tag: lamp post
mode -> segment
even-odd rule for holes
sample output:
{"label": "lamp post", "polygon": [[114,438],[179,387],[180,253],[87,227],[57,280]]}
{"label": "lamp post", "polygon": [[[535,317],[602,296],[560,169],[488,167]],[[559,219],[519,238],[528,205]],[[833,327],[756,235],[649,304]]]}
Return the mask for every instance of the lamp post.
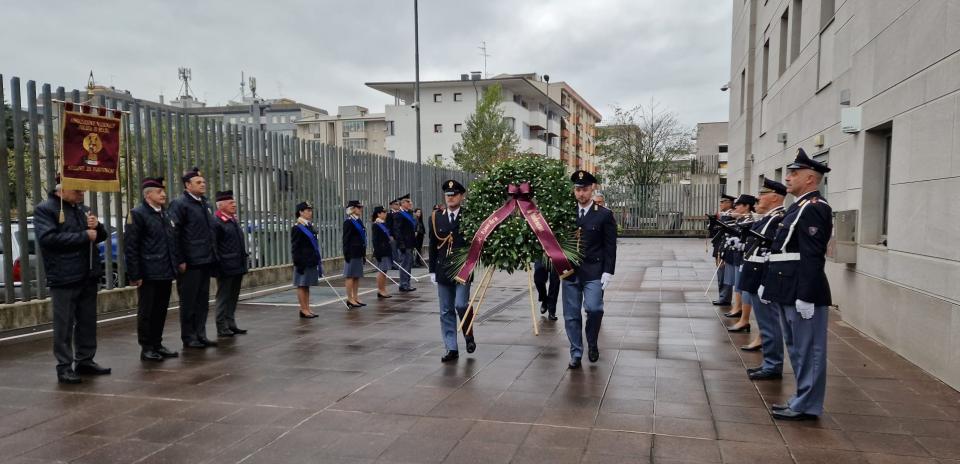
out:
{"label": "lamp post", "polygon": [[420,112],[421,108],[420,99],[419,59],[419,42],[418,19],[418,0],[414,0],[414,16],[415,38],[415,89],[414,104],[416,123],[416,157],[417,167],[416,182],[417,186],[415,198],[416,204],[422,208],[423,192],[422,172],[421,137],[421,121]]}

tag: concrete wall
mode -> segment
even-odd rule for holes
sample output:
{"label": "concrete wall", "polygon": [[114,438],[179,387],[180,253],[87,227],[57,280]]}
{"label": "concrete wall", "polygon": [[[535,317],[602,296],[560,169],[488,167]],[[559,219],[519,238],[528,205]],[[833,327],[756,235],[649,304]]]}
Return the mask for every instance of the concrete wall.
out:
{"label": "concrete wall", "polygon": [[[17,303],[0,305],[0,335],[52,323],[52,311],[50,305],[50,298]],[[135,286],[102,291],[98,293],[98,318],[108,317],[112,314],[135,309],[137,302],[137,294]],[[292,285],[292,265],[284,265],[251,270],[243,279],[243,290],[281,286],[285,284]],[[343,266],[342,258],[324,259],[324,270],[329,275],[339,273]],[[179,303],[175,288],[171,296],[171,306],[175,306]],[[212,279],[210,291],[211,299],[216,292],[216,279]]]}
{"label": "concrete wall", "polygon": [[[755,82],[752,116],[740,115],[737,92],[740,67],[731,69],[730,184],[756,185],[758,175],[772,176],[792,160],[798,146],[832,166],[823,189],[834,211],[857,210],[857,264],[827,264],[834,298],[845,320],[959,390],[960,386],[960,252],[960,92],[960,2],[941,0],[913,2],[886,0],[838,0],[834,2],[783,0],[733,0],[735,14],[732,64],[745,62],[748,46],[742,29],[750,7],[756,8],[754,55],[756,66],[746,74]],[[862,107],[862,131],[844,134],[839,128],[842,108]],[[796,42],[799,53],[779,75],[779,50],[782,37],[787,37],[788,57]],[[769,40],[768,87],[763,89],[763,43]],[[749,123],[753,129],[751,153],[744,151],[744,127]],[[886,137],[890,135],[890,175],[885,179]],[[887,232],[883,237],[884,191],[888,189]],[[781,15],[789,9],[786,33],[781,35]],[[821,11],[822,4],[836,4],[832,22],[830,12]],[[798,30],[794,18],[797,4],[802,5]],[[787,143],[777,142],[778,133],[787,133]],[[849,106],[841,104],[841,96],[849,96]],[[818,136],[823,136],[823,146],[814,144]]]}

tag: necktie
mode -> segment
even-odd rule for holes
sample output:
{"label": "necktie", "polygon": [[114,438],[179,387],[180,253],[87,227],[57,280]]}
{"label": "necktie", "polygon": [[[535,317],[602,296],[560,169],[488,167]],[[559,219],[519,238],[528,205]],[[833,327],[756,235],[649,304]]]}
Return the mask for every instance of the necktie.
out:
{"label": "necktie", "polygon": [[582,219],[585,215],[585,209],[581,208],[579,218]]}
{"label": "necktie", "polygon": [[456,217],[455,213],[450,212],[450,222],[452,225],[455,221]]}

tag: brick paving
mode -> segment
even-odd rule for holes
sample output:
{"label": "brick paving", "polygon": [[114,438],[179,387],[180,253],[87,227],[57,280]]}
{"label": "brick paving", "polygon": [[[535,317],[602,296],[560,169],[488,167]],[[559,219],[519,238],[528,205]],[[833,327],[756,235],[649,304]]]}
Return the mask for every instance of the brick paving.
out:
{"label": "brick paving", "polygon": [[[760,355],[737,350],[750,335],[726,333],[719,312],[703,293],[714,269],[700,239],[622,239],[616,279],[606,294],[600,361],[573,372],[566,369],[568,353],[562,322],[541,321],[541,335],[533,336],[525,275],[497,274],[476,328],[479,351],[447,366],[438,362],[442,353],[435,293],[425,278],[416,292],[380,302],[366,294],[367,308],[349,311],[333,302],[316,308],[320,319],[299,320],[292,290],[244,302],[239,310],[239,323],[251,333],[223,341],[220,346],[157,364],[140,363],[133,318],[101,325],[98,361],[113,368],[114,374],[69,387],[56,384],[49,338],[0,345],[0,461],[7,463],[77,462],[82,463],[329,463],[538,463],[693,463],[960,463],[960,394],[844,323],[836,313],[830,325],[827,412],[817,423],[776,423],[768,416],[767,405],[787,399],[794,386],[789,372],[782,381],[749,382],[743,368],[757,364]],[[179,348],[177,312],[171,312],[165,339],[168,346]],[[333,291],[320,287],[313,301],[330,301]],[[366,277],[362,288],[371,289],[374,281]]]}

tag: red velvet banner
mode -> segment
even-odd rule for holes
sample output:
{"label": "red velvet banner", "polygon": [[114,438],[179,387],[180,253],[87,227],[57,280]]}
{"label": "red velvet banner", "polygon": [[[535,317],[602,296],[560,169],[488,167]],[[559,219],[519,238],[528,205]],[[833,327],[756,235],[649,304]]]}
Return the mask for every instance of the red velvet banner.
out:
{"label": "red velvet banner", "polygon": [[515,209],[519,208],[521,213],[543,247],[555,270],[562,280],[573,273],[573,268],[563,251],[552,230],[532,199],[532,193],[529,183],[525,182],[519,185],[511,184],[508,188],[508,198],[502,206],[485,220],[475,234],[469,250],[466,261],[454,279],[461,283],[466,282],[479,260],[485,240]]}
{"label": "red velvet banner", "polygon": [[70,111],[64,111],[61,130],[62,156],[61,182],[64,189],[86,190],[105,192],[120,192],[119,167],[122,120],[119,112],[114,112],[99,114],[88,114]]}

